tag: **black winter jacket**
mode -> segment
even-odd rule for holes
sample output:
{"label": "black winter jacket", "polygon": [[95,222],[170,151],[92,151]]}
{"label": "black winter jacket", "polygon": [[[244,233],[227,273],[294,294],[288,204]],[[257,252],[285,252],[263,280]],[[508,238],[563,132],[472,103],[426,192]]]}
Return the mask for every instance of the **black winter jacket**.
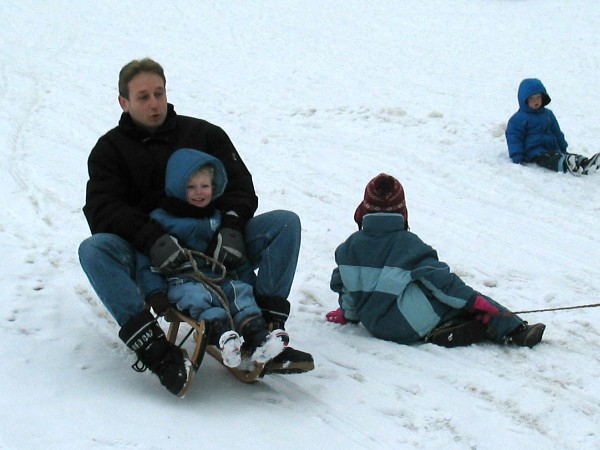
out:
{"label": "black winter jacket", "polygon": [[100,138],[92,150],[88,160],[89,179],[86,191],[86,203],[83,210],[92,233],[113,233],[123,238],[147,255],[153,243],[165,232],[160,225],[150,219],[149,213],[156,208],[164,193],[166,164],[171,154],[179,148],[193,148],[212,155],[222,161],[227,171],[228,183],[224,194],[215,201],[215,206],[223,212],[235,211],[244,223],[254,215],[258,205],[251,175],[228,136],[221,128],[203,120],[175,114],[173,106],[169,103],[167,117],[164,124],[153,133],[136,126],[128,113],[123,113],[118,125]]}

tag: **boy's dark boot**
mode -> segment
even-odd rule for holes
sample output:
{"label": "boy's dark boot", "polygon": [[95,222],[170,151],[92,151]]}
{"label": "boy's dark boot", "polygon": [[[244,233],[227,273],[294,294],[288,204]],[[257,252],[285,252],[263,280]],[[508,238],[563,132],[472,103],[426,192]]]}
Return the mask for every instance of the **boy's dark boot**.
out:
{"label": "boy's dark boot", "polygon": [[270,361],[279,355],[285,350],[289,341],[289,336],[284,330],[280,329],[268,331],[266,322],[262,316],[258,315],[249,319],[241,328],[240,332],[244,339],[245,351],[251,353],[252,361],[256,364],[264,364]]}
{"label": "boy's dark boot", "polygon": [[223,321],[217,319],[215,320],[207,321],[205,325],[207,329],[207,345],[214,345],[218,346],[220,338],[222,334],[230,329]]}
{"label": "boy's dark boot", "polygon": [[132,367],[137,371],[143,371],[148,368],[159,377],[161,384],[167,388],[170,392],[180,397],[184,395],[193,374],[190,361],[185,351],[167,341],[163,331],[150,311],[144,310],[125,323],[119,332],[119,336],[124,343],[137,354],[138,360]]}
{"label": "boy's dark boot", "polygon": [[476,319],[455,319],[441,325],[433,330],[426,336],[425,341],[434,344],[449,348],[469,345],[484,341],[488,338],[486,331],[488,327]]}
{"label": "boy's dark boot", "polygon": [[546,328],[545,324],[538,323],[533,325],[524,325],[511,333],[508,337],[508,343],[513,344],[518,346],[527,347],[531,348],[541,342],[543,334]]}
{"label": "boy's dark boot", "polygon": [[581,158],[577,155],[571,154],[567,154],[564,160],[563,164],[565,173],[567,172],[573,174],[579,174],[581,170]]}
{"label": "boy's dark boot", "polygon": [[[303,373],[314,369],[314,360],[310,353],[300,351],[288,346],[281,353],[266,364],[263,374],[271,373],[288,374]],[[262,312],[262,315],[267,324],[267,328],[271,330],[278,329],[285,330],[285,324],[290,312],[290,305],[289,300],[279,297],[255,295],[256,301]]]}
{"label": "boy's dark boot", "polygon": [[241,336],[244,338],[244,346],[247,351],[252,352],[266,340],[269,334],[269,331],[265,320],[261,315],[256,315],[243,324],[239,331]]}
{"label": "boy's dark boot", "polygon": [[268,329],[272,330],[275,329],[284,329],[284,326],[289,316],[291,306],[288,300],[280,297],[270,296],[255,295],[257,304],[261,309],[261,313],[266,322]]}
{"label": "boy's dark boot", "polygon": [[591,171],[600,169],[600,153],[596,153],[596,154],[592,156],[589,158],[583,158],[582,163],[581,161],[581,166],[583,170],[583,174],[587,174]]}

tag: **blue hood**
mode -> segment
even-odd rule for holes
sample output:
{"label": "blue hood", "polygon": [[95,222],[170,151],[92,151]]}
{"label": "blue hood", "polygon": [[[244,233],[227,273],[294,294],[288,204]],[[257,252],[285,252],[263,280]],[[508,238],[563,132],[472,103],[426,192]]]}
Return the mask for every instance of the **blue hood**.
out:
{"label": "blue hood", "polygon": [[525,111],[532,112],[536,111],[527,105],[527,98],[532,95],[539,93],[543,94],[542,95],[542,106],[545,106],[550,103],[551,99],[547,93],[546,89],[542,82],[538,79],[534,78],[523,79],[520,84],[518,90],[518,100],[520,109]]}
{"label": "blue hood", "polygon": [[223,194],[227,183],[227,176],[224,166],[221,161],[206,153],[196,150],[187,148],[183,148],[175,151],[169,159],[166,170],[165,181],[165,191],[168,196],[176,197],[180,200],[187,202],[187,195],[186,188],[190,177],[201,167],[207,165],[212,165],[214,168],[214,177],[213,200]]}

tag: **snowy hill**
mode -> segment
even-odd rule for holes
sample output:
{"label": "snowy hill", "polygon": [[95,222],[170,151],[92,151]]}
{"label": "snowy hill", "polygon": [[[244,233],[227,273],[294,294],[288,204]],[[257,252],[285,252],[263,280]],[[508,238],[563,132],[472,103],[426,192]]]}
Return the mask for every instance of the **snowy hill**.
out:
{"label": "snowy hill", "polygon": [[[599,34],[600,7],[597,1],[490,0],[242,2],[86,2],[25,0],[0,3],[0,199],[4,210],[0,219],[3,299],[0,303],[0,449],[171,449],[188,447],[226,449],[593,449],[600,448],[600,307],[522,315],[526,320],[548,324],[544,342],[534,349],[480,345],[450,350],[430,345],[402,346],[374,339],[361,327],[326,324],[324,314],[338,305],[329,285],[335,247],[356,229],[352,217],[367,182],[381,171],[395,175],[404,184],[412,229],[434,248],[466,282],[516,311],[598,303],[600,299],[600,173],[579,178],[510,163],[503,134],[507,119],[517,108],[516,90],[522,78],[539,77],[545,84],[571,150],[588,156],[600,150]],[[101,305],[79,266],[76,247],[89,233],[83,214],[87,155],[99,136],[116,125],[120,113],[116,88],[118,72],[124,63],[149,55],[165,67],[169,100],[180,114],[200,117],[224,127],[252,172],[260,201],[259,212],[280,208],[297,211],[303,223],[301,257],[291,297],[293,308],[288,327],[294,347],[314,353],[316,369],[304,375],[267,377],[255,385],[243,385],[208,357],[187,396],[182,401],[168,393],[151,373],[137,374],[129,367],[135,359],[117,337],[118,327]]]}

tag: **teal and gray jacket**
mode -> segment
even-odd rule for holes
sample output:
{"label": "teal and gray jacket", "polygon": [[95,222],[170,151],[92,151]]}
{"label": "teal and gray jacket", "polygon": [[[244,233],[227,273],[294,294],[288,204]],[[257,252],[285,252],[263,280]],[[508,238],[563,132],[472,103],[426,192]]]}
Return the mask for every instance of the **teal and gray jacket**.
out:
{"label": "teal and gray jacket", "polygon": [[339,302],[346,319],[361,322],[372,335],[379,338],[405,344],[420,340],[441,323],[463,314],[470,305],[470,300],[478,293],[464,283],[458,276],[451,272],[448,265],[439,261],[436,251],[412,232],[404,230],[404,218],[398,213],[374,213],[365,215],[362,229],[351,235],[335,252],[337,268],[333,271],[330,287],[339,294]]}

